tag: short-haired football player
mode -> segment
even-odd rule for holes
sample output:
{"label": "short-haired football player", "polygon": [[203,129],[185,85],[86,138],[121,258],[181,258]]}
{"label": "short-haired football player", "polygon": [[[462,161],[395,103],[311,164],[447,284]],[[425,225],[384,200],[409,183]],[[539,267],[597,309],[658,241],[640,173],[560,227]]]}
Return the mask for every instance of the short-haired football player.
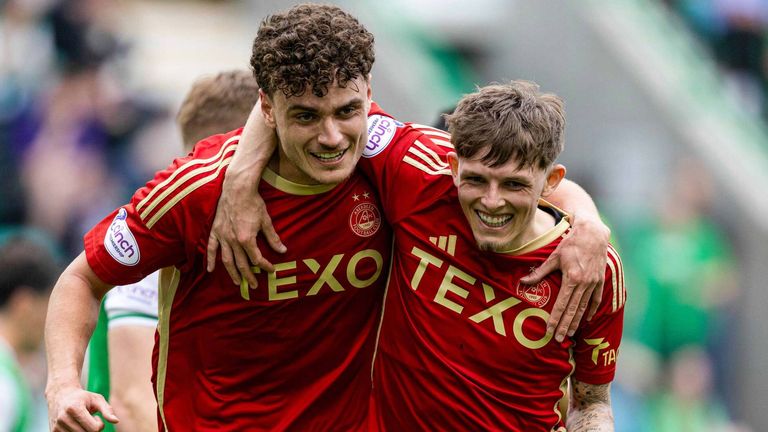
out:
{"label": "short-haired football player", "polygon": [[555,272],[534,286],[522,285],[519,280],[547,259],[571,228],[568,214],[545,201],[563,180],[566,169],[555,160],[563,148],[565,119],[562,101],[552,94],[542,94],[533,82],[516,81],[488,86],[462,98],[453,114],[446,117],[453,149],[439,139],[447,136],[411,125],[398,126],[392,142],[361,165],[376,183],[388,218],[392,221],[396,247],[373,370],[374,406],[379,428],[383,430],[468,430],[565,431],[566,424],[556,406],[566,396],[569,377],[572,389],[567,426],[569,431],[613,430],[609,391],[621,337],[625,294],[621,261],[613,248],[608,248],[602,299],[593,320],[582,322],[574,335],[559,343],[545,329],[563,278]]}

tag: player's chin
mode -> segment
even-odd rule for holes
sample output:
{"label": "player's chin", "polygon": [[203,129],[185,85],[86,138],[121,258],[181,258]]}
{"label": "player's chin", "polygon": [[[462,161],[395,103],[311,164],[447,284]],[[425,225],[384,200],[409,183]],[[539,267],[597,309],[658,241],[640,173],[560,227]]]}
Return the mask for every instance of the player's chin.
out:
{"label": "player's chin", "polygon": [[473,227],[473,234],[479,249],[485,251],[492,251],[494,252],[505,251],[509,249],[510,241],[510,237],[507,233],[495,232],[491,232],[484,225]]}
{"label": "player's chin", "polygon": [[315,170],[313,177],[314,179],[323,184],[339,184],[351,176],[354,171],[355,166],[352,164],[344,164],[331,168],[325,167],[325,169],[321,169]]}

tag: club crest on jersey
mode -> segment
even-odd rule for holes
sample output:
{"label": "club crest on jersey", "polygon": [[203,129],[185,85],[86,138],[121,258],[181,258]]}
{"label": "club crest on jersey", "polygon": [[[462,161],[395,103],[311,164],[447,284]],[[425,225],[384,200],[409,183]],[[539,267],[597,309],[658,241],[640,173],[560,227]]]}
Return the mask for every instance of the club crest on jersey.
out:
{"label": "club crest on jersey", "polygon": [[104,240],[104,244],[107,251],[117,262],[127,266],[135,266],[139,261],[140,257],[140,253],[138,245],[126,222],[127,216],[127,211],[123,208],[120,209],[107,230]]}
{"label": "club crest on jersey", "polygon": [[350,216],[349,222],[351,228],[354,233],[361,237],[369,237],[375,234],[380,228],[382,221],[381,215],[377,207],[373,204],[369,202],[364,202],[357,205],[353,210]]}
{"label": "club crest on jersey", "polygon": [[550,284],[545,280],[543,280],[534,286],[518,284],[516,288],[516,293],[518,297],[537,307],[541,308],[547,304],[551,296],[551,289]]}
{"label": "club crest on jersey", "polygon": [[383,151],[387,147],[394,137],[397,127],[401,127],[403,124],[391,118],[380,115],[373,115],[368,118],[368,140],[361,156],[368,158],[374,157]]}

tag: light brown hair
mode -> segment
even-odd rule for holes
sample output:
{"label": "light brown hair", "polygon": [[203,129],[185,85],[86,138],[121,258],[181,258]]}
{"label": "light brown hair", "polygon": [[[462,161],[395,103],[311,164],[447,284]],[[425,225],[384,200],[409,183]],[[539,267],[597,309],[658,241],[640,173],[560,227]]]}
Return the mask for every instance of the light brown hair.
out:
{"label": "light brown hair", "polygon": [[181,130],[185,151],[190,151],[195,144],[200,140],[214,134],[223,133],[243,126],[259,96],[259,88],[252,74],[246,70],[232,70],[199,79],[193,84],[181,106],[177,118],[177,122]]}
{"label": "light brown hair", "polygon": [[506,163],[511,159],[518,161],[518,167],[537,167],[541,169],[547,168],[553,163],[564,147],[564,132],[565,122],[563,102],[560,98],[553,94],[540,93],[538,85],[533,82],[518,80],[503,84],[494,84],[479,88],[477,92],[466,95],[461,99],[453,113],[444,115],[458,157],[469,159],[482,154],[481,161],[492,167],[497,167]]}
{"label": "light brown hair", "polygon": [[267,95],[272,96],[278,89],[287,97],[302,96],[309,86],[314,96],[323,97],[327,92],[329,87],[335,83],[344,88],[349,82],[358,78],[367,79],[375,59],[373,49],[374,37],[357,19],[336,6],[311,4],[301,4],[283,13],[267,16],[260,26],[252,48],[251,66],[257,81]]}

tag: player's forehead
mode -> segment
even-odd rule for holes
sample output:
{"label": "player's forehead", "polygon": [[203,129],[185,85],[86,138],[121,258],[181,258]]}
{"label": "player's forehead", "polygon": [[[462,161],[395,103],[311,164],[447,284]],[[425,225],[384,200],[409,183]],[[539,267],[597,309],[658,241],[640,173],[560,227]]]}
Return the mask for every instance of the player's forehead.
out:
{"label": "player's forehead", "polygon": [[513,157],[509,158],[507,161],[500,165],[491,165],[491,163],[483,160],[484,152],[469,158],[465,157],[458,157],[464,171],[471,171],[480,174],[484,174],[496,177],[507,177],[525,175],[533,175],[537,170],[533,167],[529,165],[521,166],[520,161]]}
{"label": "player's forehead", "polygon": [[465,177],[468,176],[479,176],[488,179],[492,179],[501,181],[508,180],[533,179],[538,175],[543,174],[543,170],[540,170],[532,166],[521,166],[518,160],[513,157],[508,160],[502,165],[492,166],[487,162],[483,161],[481,157],[464,158],[459,157],[460,175]]}
{"label": "player's forehead", "polygon": [[311,86],[307,86],[303,94],[299,96],[293,96],[287,97],[281,92],[276,92],[276,103],[279,101],[283,108],[288,111],[295,110],[306,110],[322,112],[333,112],[349,105],[364,104],[368,96],[368,81],[360,77],[345,83],[344,85],[339,85],[337,81],[328,86],[328,90],[326,94],[322,96],[318,96],[313,93]]}

